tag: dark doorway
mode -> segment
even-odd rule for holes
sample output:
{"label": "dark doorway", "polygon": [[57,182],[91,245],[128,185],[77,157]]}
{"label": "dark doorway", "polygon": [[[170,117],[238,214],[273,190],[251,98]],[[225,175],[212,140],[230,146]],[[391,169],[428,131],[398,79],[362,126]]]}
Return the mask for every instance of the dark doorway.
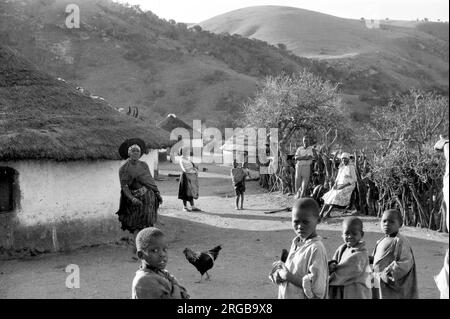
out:
{"label": "dark doorway", "polygon": [[5,213],[13,211],[17,207],[18,201],[18,184],[17,180],[18,172],[12,168],[8,167],[4,167],[0,166],[0,213]]}

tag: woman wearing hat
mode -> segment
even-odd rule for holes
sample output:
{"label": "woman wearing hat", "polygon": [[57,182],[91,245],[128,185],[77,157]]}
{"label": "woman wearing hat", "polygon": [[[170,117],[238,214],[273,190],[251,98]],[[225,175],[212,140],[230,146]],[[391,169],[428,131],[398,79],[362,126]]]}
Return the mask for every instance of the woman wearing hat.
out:
{"label": "woman wearing hat", "polygon": [[145,143],[141,140],[136,143],[129,146],[127,151],[128,155],[128,159],[126,163],[120,167],[119,174],[121,189],[121,195],[119,211],[117,213],[119,216],[119,220],[122,224],[122,229],[127,230],[133,233],[147,227],[152,226],[157,222],[157,211],[159,206],[162,202],[162,198],[154,179],[146,162],[139,160],[145,147]]}
{"label": "woman wearing hat", "polygon": [[[354,190],[357,180],[356,174],[356,170],[354,166],[350,161],[350,155],[344,151],[341,156],[341,163],[334,185],[331,190],[324,194],[323,198],[324,202],[324,205],[320,214],[321,217],[327,217],[331,212],[335,205],[336,206],[344,207],[350,204],[352,194]],[[328,209],[324,215],[324,213],[326,208]]]}

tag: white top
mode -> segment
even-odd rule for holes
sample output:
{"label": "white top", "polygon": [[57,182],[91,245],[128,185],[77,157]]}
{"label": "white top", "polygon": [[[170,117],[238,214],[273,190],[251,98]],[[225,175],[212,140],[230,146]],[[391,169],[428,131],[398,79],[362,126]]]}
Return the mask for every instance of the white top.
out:
{"label": "white top", "polygon": [[349,163],[348,165],[344,165],[340,166],[336,179],[336,185],[341,185],[349,183],[353,184],[357,182],[356,171],[354,165]]}
{"label": "white top", "polygon": [[192,162],[188,159],[184,157],[181,157],[179,160],[180,166],[183,172],[188,173],[197,173],[197,169]]}
{"label": "white top", "polygon": [[302,243],[298,236],[293,240],[289,254],[285,264],[289,271],[294,275],[302,278],[302,288],[288,282],[284,282],[279,285],[278,299],[310,299],[315,298],[323,299],[327,296],[329,275],[326,249],[319,236],[314,237]]}
{"label": "white top", "polygon": [[[304,146],[300,146],[296,151],[294,158],[308,156],[314,157],[313,151],[313,147],[311,146],[309,146],[305,148]],[[300,164],[303,165],[311,165],[312,161],[312,159],[308,160],[300,160],[296,162]]]}

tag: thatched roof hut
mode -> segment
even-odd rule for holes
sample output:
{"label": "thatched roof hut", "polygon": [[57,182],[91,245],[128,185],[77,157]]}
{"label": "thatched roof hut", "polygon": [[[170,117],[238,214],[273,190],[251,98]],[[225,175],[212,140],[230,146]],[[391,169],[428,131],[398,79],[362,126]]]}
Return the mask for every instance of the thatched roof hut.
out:
{"label": "thatched roof hut", "polygon": [[121,114],[109,106],[106,102],[85,96],[70,85],[34,68],[29,62],[17,56],[12,49],[0,45],[0,161],[4,161],[28,159],[50,159],[60,161],[91,159],[120,159],[118,152],[119,145],[127,138],[136,137],[142,138],[150,149],[159,149],[171,145],[167,132],[137,119]]}
{"label": "thatched roof hut", "polygon": [[56,79],[38,70],[11,49],[0,45],[0,260],[3,252],[22,251],[26,249],[64,250],[94,244],[116,241],[124,235],[120,227],[115,214],[119,205],[120,186],[118,172],[123,162],[118,151],[120,145],[128,138],[141,138],[146,142],[149,152],[141,157],[155,175],[158,169],[158,149],[173,145],[166,130],[149,125],[138,119],[119,113],[106,102],[85,95],[62,79]]}
{"label": "thatched roof hut", "polygon": [[173,129],[178,128],[183,128],[187,129],[192,135],[193,129],[189,124],[188,124],[180,119],[174,114],[169,114],[166,118],[156,125],[159,127],[169,132],[170,133]]}

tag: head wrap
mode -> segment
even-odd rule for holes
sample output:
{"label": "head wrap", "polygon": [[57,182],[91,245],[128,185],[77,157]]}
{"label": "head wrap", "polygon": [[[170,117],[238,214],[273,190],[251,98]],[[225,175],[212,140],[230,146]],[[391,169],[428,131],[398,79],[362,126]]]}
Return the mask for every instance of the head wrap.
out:
{"label": "head wrap", "polygon": [[128,149],[128,153],[130,153],[132,150],[136,149],[140,151],[141,153],[141,149],[139,145],[135,144],[131,145]]}
{"label": "head wrap", "polygon": [[345,159],[344,158],[350,159],[350,154],[346,152],[343,152],[340,157],[341,159]]}

